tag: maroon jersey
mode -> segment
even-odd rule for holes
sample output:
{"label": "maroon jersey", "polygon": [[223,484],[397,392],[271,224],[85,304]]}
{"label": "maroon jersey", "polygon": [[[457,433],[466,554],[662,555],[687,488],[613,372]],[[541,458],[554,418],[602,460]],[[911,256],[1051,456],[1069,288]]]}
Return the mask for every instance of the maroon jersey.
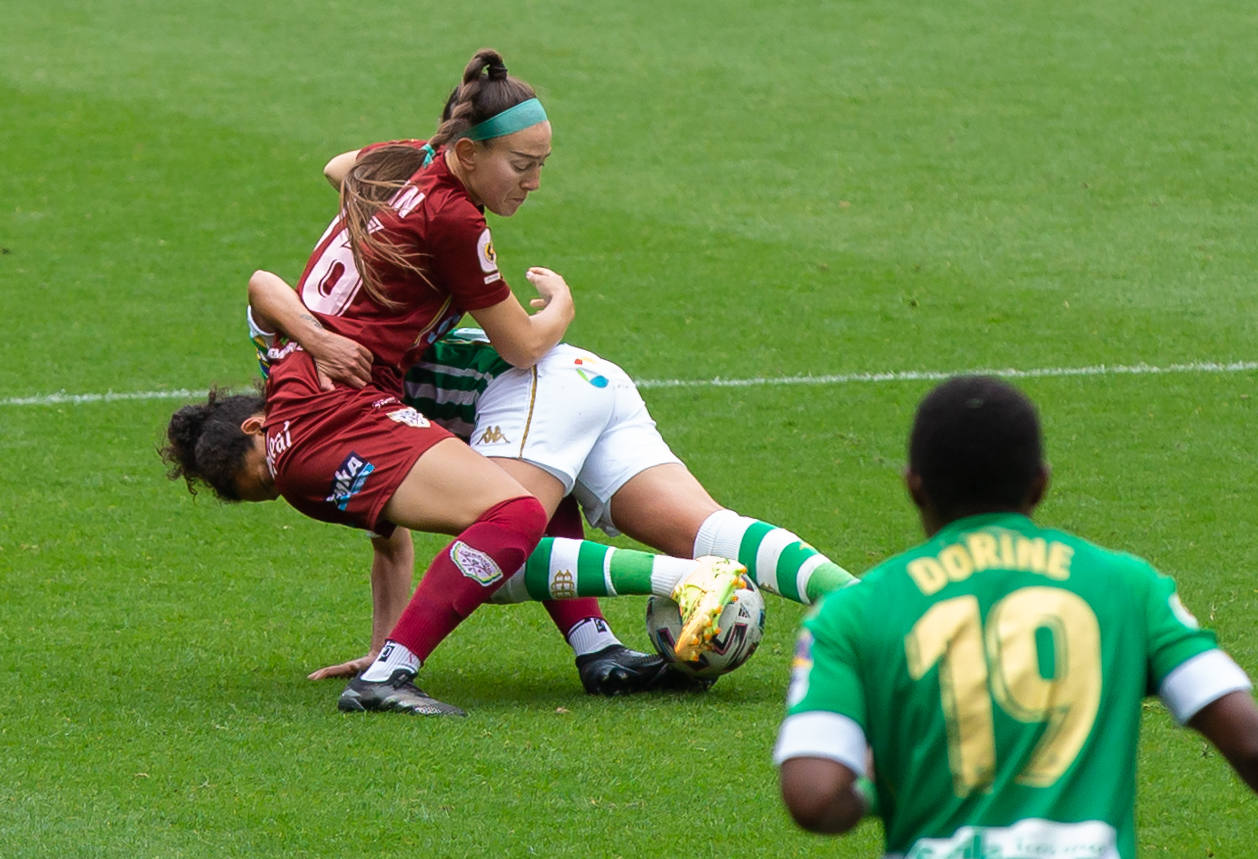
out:
{"label": "maroon jersey", "polygon": [[312,358],[295,344],[289,344],[273,362],[268,375],[266,425],[268,460],[278,490],[291,505],[314,518],[361,527],[387,535],[393,527],[379,515],[423,451],[450,435],[398,401],[402,393],[402,371],[469,310],[493,306],[511,295],[497,268],[489,232],[482,213],[439,155],[430,165],[417,171],[373,223],[384,239],[424,261],[425,276],[381,266],[379,272],[385,294],[395,305],[386,307],[368,294],[357,271],[343,219],[338,215],[316,245],[297,289],[304,304],[327,329],[355,340],[374,352],[372,382],[358,391],[339,384],[331,392],[320,391]]}
{"label": "maroon jersey", "polygon": [[[384,293],[396,306],[389,307],[374,301],[364,288],[354,261],[343,219],[338,216],[320,239],[297,286],[303,302],[327,328],[357,341],[375,353],[376,361],[397,371],[399,390],[401,372],[465,313],[498,304],[511,294],[499,271],[489,231],[481,209],[469,197],[461,182],[450,172],[440,152],[431,164],[418,170],[373,223],[382,238],[422,261],[426,277],[382,264],[377,269]],[[408,145],[421,146],[423,141],[402,141]]]}

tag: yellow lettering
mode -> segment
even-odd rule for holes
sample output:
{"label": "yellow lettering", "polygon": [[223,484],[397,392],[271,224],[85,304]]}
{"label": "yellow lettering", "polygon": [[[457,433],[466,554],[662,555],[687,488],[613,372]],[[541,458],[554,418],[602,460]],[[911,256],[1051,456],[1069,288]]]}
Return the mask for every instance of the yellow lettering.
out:
{"label": "yellow lettering", "polygon": [[1047,564],[1047,550],[1046,541],[1042,538],[1029,538],[1019,537],[1017,543],[1015,568],[1020,570],[1043,573]]}
{"label": "yellow lettering", "polygon": [[992,535],[984,533],[974,533],[967,536],[967,544],[972,560],[975,572],[999,566],[999,559],[997,555],[997,541]]}
{"label": "yellow lettering", "polygon": [[908,573],[923,594],[929,596],[940,590],[947,582],[948,578],[942,566],[935,560],[931,558],[918,558],[908,563],[907,568]]}
{"label": "yellow lettering", "polygon": [[970,576],[974,570],[974,566],[964,548],[959,545],[950,545],[940,552],[938,557],[948,577],[953,581],[961,581]]}
{"label": "yellow lettering", "polygon": [[1050,544],[1045,574],[1055,579],[1064,580],[1070,577],[1070,567],[1074,549],[1066,545],[1055,541]]}
{"label": "yellow lettering", "polygon": [[1016,557],[1013,544],[1013,536],[1006,532],[1000,534],[1000,557],[1002,567],[1006,569],[1015,569]]}

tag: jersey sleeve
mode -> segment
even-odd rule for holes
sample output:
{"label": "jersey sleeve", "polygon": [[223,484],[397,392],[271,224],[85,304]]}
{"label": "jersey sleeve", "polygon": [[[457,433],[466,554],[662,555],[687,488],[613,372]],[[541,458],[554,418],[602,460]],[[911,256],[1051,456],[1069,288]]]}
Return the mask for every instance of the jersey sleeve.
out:
{"label": "jersey sleeve", "polygon": [[494,305],[509,297],[511,293],[498,268],[491,234],[483,216],[470,204],[448,212],[448,216],[435,220],[433,224],[433,237],[434,245],[432,263],[437,280],[448,290],[457,305],[470,312]]}
{"label": "jersey sleeve", "polygon": [[852,636],[863,627],[853,615],[857,607],[856,588],[829,594],[814,614],[806,620],[797,640],[787,701],[788,712],[780,728],[774,755],[775,765],[794,757],[817,757],[831,759],[845,765],[858,776],[864,776],[866,768],[866,699],[860,671],[859,650]]}
{"label": "jersey sleeve", "polygon": [[1196,619],[1181,603],[1172,579],[1155,573],[1148,592],[1149,670],[1151,683],[1178,723],[1184,724],[1209,703],[1230,692],[1251,689],[1249,678],[1226,653],[1219,649],[1213,632],[1201,629]]}

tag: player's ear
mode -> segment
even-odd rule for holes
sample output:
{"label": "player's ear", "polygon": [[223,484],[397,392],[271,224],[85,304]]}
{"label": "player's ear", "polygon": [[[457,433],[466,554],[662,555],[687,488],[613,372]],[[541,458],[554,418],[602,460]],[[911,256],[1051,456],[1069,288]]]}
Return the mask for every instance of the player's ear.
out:
{"label": "player's ear", "polygon": [[245,419],[241,424],[241,430],[247,435],[263,435],[265,418],[263,414],[255,414]]}
{"label": "player's ear", "polygon": [[474,171],[476,159],[479,147],[477,143],[467,138],[461,138],[453,143],[453,151],[461,169],[466,172]]}
{"label": "player's ear", "polygon": [[927,500],[922,485],[922,477],[911,469],[906,467],[903,474],[907,490],[915,506],[923,510],[927,505]]}

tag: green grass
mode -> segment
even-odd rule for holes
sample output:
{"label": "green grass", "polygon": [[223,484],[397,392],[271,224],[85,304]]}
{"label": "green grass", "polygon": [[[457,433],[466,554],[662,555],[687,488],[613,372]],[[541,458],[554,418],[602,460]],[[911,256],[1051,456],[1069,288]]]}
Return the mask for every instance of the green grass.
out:
{"label": "green grass", "polygon": [[[770,756],[799,608],[771,598],[766,640],[758,656],[703,697],[600,700],[581,695],[569,654],[538,606],[483,609],[446,641],[424,672],[426,686],[471,711],[463,722],[341,717],[333,708],[338,685],[307,683],[306,670],[360,653],[368,630],[366,541],[349,530],[312,523],[284,506],[225,507],[164,480],[154,449],[177,398],[31,405],[14,401],[53,393],[158,392],[248,382],[254,369],[241,326],[245,279],[260,265],[295,277],[335,204],[318,171],[328,156],[372,140],[430,133],[442,100],[473,50],[491,44],[541,90],[557,134],[542,189],[513,220],[493,223],[503,269],[518,286],[528,264],[551,265],[573,284],[579,313],[569,336],[650,380],[1254,361],[1258,72],[1251,60],[1258,18],[1250,3],[881,3],[482,3],[472,6],[151,3],[25,4],[0,33],[0,112],[6,167],[0,174],[0,531],[0,855],[339,855],[360,849],[443,855],[874,855],[880,842],[875,823],[839,844],[796,831],[780,808]],[[1041,519],[1146,557],[1178,579],[1185,600],[1251,672],[1258,669],[1253,449],[1256,372],[1034,377],[1020,382],[1042,407],[1055,481]],[[788,525],[858,572],[919,539],[899,478],[908,419],[929,381],[645,389],[664,434],[719,499],[743,512]],[[1151,703],[1140,757],[1139,842],[1145,856],[1245,856],[1258,809],[1220,758]],[[645,647],[640,597],[605,605],[623,638]],[[437,538],[418,538],[419,557],[436,552]]]}

